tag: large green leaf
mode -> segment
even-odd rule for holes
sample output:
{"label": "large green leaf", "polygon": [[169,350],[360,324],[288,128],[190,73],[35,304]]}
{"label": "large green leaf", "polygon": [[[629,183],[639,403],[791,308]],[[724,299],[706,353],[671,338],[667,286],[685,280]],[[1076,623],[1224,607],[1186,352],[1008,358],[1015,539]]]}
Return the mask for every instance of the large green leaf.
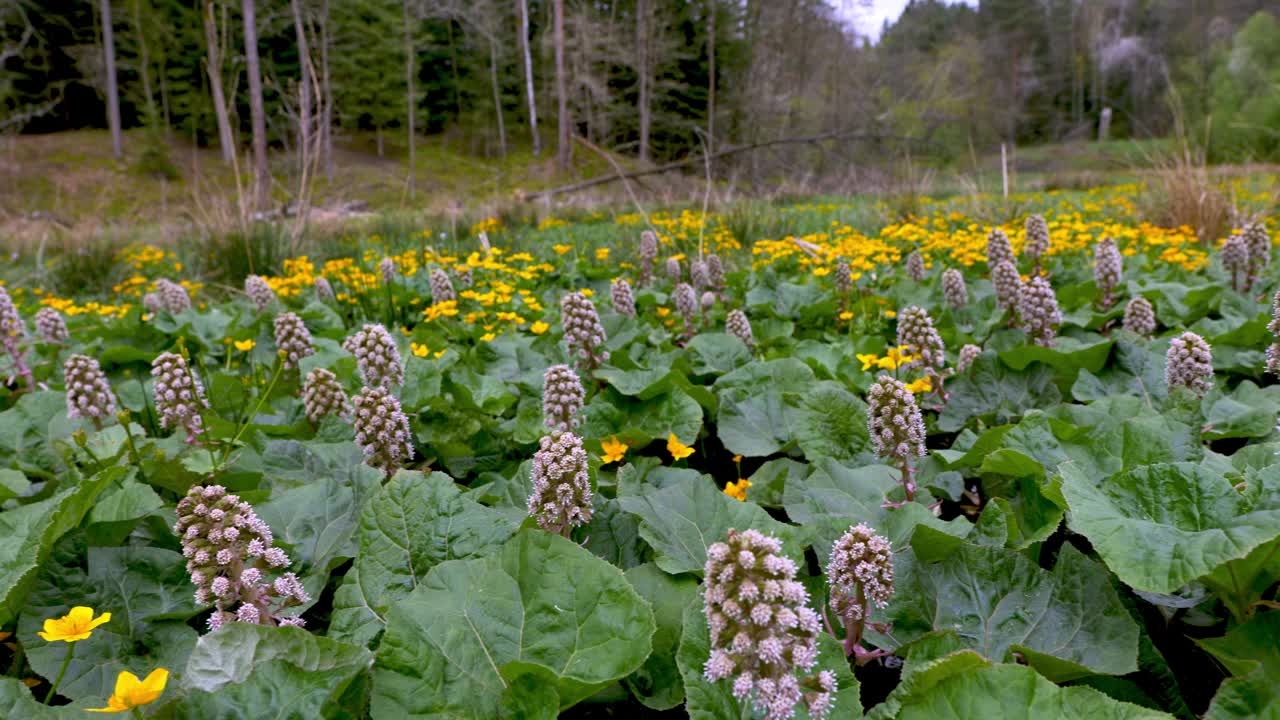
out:
{"label": "large green leaf", "polygon": [[[794,538],[797,529],[772,519],[764,509],[750,502],[740,502],[725,495],[708,479],[703,478],[659,488],[649,485],[642,486],[639,495],[618,498],[622,509],[641,518],[640,535],[657,553],[657,565],[669,573],[702,572],[706,559],[706,548],[724,538],[728,530],[752,528],[788,540]],[[793,545],[791,551],[800,550]]]}
{"label": "large green leaf", "polygon": [[200,638],[192,652],[182,677],[181,689],[185,694],[161,708],[160,716],[178,718],[221,718],[242,717],[247,712],[267,711],[271,717],[292,718],[350,718],[360,703],[344,703],[344,696],[354,683],[359,683],[373,663],[373,654],[364,648],[313,635],[299,628],[271,627],[233,623]]}
{"label": "large green leaf", "polygon": [[99,613],[111,612],[112,620],[96,629],[90,638],[75,643],[75,652],[58,693],[73,699],[104,699],[111,694],[118,673],[126,669],[141,676],[160,665],[180,674],[198,634],[185,623],[199,611],[193,600],[193,588],[180,553],[161,548],[138,546],[87,548],[88,571],[52,564],[42,573],[18,623],[18,636],[23,639],[32,669],[49,680],[56,676],[67,653],[66,643],[45,641],[37,636],[45,619],[64,615],[72,605],[88,605]]}
{"label": "large green leaf", "polygon": [[[686,709],[691,720],[723,720],[744,718],[763,719],[764,713],[733,697],[731,680],[727,679],[713,683],[706,680],[703,674],[704,667],[710,655],[710,636],[702,602],[695,600],[685,609],[682,635],[677,656],[678,666],[684,681],[687,699]],[[849,670],[849,665],[840,643],[823,632],[818,639],[819,657],[813,672],[828,670],[836,674],[837,688],[832,709],[828,717],[853,720],[863,716],[859,682]],[[805,720],[810,717],[802,704],[798,704],[796,717]]]}
{"label": "large green leaf", "polygon": [[1280,537],[1280,499],[1275,472],[1259,475],[1259,487],[1247,495],[1236,489],[1226,477],[1201,465],[1183,462],[1138,467],[1105,480],[1085,474],[1069,463],[1061,466],[1062,491],[1070,510],[1068,522],[1072,529],[1086,536],[1109,568],[1127,585],[1147,592],[1170,593],[1232,561],[1243,560],[1254,548]]}
{"label": "large green leaf", "polygon": [[[964,647],[972,648],[992,661],[1007,662],[1017,653],[1052,680],[1068,680],[1094,673],[1118,675],[1137,670],[1138,628],[1098,566],[1069,545],[1064,546],[1052,571],[1042,570],[1022,554],[997,547],[958,543],[953,551],[938,560],[924,561],[917,553],[900,553],[895,557],[896,595],[884,614],[892,623],[889,639],[904,644],[934,631],[953,630]],[[919,529],[912,545],[918,549],[923,536],[938,531]]]}
{"label": "large green leaf", "polygon": [[685,610],[699,593],[699,583],[690,575],[675,576],[665,573],[655,563],[647,563],[630,569],[625,574],[629,582],[652,605],[657,629],[653,637],[653,650],[643,666],[625,679],[625,684],[644,706],[657,710],[667,710],[684,702],[684,685],[677,665],[676,654],[682,634]]}
{"label": "large green leaf", "polygon": [[780,451],[794,440],[791,424],[795,420],[794,411],[789,411],[787,393],[804,393],[813,387],[815,380],[812,369],[793,357],[759,363],[753,363],[720,377],[714,385],[721,401],[717,415],[717,433],[727,449],[734,453],[749,456],[766,456]]}
{"label": "large green leaf", "polygon": [[54,543],[65,533],[78,526],[104,488],[113,482],[120,481],[129,471],[127,467],[115,466],[85,479],[47,499],[0,513],[0,627],[9,625],[20,611],[40,567],[45,562]]}
{"label": "large green leaf", "polygon": [[794,437],[806,458],[812,461],[828,456],[845,462],[869,450],[870,442],[867,428],[866,403],[834,382],[822,382],[816,384],[807,391],[788,398],[787,412]]}
{"label": "large green leaf", "polygon": [[786,484],[783,503],[789,517],[814,532],[816,549],[821,557],[825,558],[833,542],[853,525],[866,523],[888,538],[896,547],[905,544],[919,524],[924,524],[961,538],[971,530],[971,524],[962,518],[949,522],[941,521],[921,502],[909,503],[897,508],[885,508],[886,498],[901,496],[900,471],[883,465],[850,468],[829,458],[814,462],[812,472],[805,478],[792,478]]}
{"label": "large green leaf", "polygon": [[484,556],[510,538],[515,528],[506,515],[464,498],[450,477],[442,473],[423,474],[401,471],[372,497],[359,517],[359,550],[353,569],[336,593],[330,637],[365,644],[384,627],[389,608],[407,596],[424,580],[431,569],[442,562]]}
{"label": "large green leaf", "polygon": [[391,609],[375,669],[372,718],[495,718],[505,695],[523,684],[518,679],[531,674],[555,690],[560,708],[564,709],[639,668],[649,655],[655,627],[653,612],[617,569],[566,539],[538,530],[522,530],[497,552],[482,559],[449,561],[435,567],[411,595]]}
{"label": "large green leaf", "polygon": [[1060,401],[1061,393],[1053,381],[1053,371],[1046,366],[1034,366],[1022,372],[1014,372],[1005,367],[996,357],[984,355],[974,362],[967,374],[948,384],[948,390],[951,394],[946,407],[938,419],[938,428],[944,432],[957,431],[974,418],[989,419],[999,423],[1009,422],[1032,408],[1044,408]]}
{"label": "large green leaf", "polygon": [[1093,689],[1085,687],[1059,687],[1029,668],[1017,665],[991,664],[971,651],[960,651],[930,663],[919,669],[894,690],[887,701],[873,709],[870,717],[880,720],[972,720],[976,718],[1000,718],[1004,720],[1038,720],[1052,718],[1062,720],[1172,720],[1172,715],[1114,700]]}

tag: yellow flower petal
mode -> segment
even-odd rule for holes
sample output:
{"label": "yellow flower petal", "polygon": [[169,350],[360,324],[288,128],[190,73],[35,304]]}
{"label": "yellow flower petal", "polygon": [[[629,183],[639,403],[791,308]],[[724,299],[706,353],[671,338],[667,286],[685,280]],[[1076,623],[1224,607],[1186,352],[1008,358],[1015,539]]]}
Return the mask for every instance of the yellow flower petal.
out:
{"label": "yellow flower petal", "polygon": [[683,459],[691,455],[695,452],[693,448],[682,444],[672,432],[668,438],[667,449],[675,461]]}
{"label": "yellow flower petal", "polygon": [[616,439],[616,437],[612,437],[607,440],[603,440],[601,444],[603,452],[602,461],[607,464],[622,460],[628,447],[626,444]]}
{"label": "yellow flower petal", "polygon": [[112,613],[104,613],[95,619],[93,609],[85,606],[75,606],[66,615],[60,618],[46,619],[43,624],[43,630],[38,632],[39,636],[47,642],[63,641],[68,642],[74,642],[88,638],[96,627],[110,621]]}

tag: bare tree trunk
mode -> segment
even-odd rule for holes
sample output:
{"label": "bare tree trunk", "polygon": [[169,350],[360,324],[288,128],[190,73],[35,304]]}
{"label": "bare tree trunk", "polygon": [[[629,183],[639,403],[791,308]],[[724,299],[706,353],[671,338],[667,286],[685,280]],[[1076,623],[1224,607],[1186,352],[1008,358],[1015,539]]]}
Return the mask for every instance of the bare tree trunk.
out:
{"label": "bare tree trunk", "polygon": [[637,70],[639,83],[638,94],[639,129],[639,140],[638,157],[643,162],[648,162],[651,119],[650,35],[651,15],[651,0],[636,0],[636,28]]}
{"label": "bare tree trunk", "polygon": [[291,8],[295,24],[295,31],[300,67],[300,76],[298,126],[298,151],[299,173],[305,172],[308,154],[311,150],[312,100],[313,69],[311,63],[305,25],[300,0],[291,0]]}
{"label": "bare tree trunk", "polygon": [[717,0],[708,0],[708,64],[709,68],[708,87],[706,151],[709,156],[714,151],[715,132],[716,68],[716,6]]}
{"label": "bare tree trunk", "polygon": [[488,40],[490,52],[490,74],[498,129],[500,156],[505,159],[507,151],[505,128],[502,105],[501,92],[498,75],[498,53],[497,38],[491,36]]}
{"label": "bare tree trunk", "polygon": [[255,0],[242,0],[242,10],[244,26],[244,36],[249,87],[251,120],[253,136],[252,141],[255,172],[255,205],[262,210],[270,204],[271,183],[270,169],[268,164],[265,114],[262,87],[260,61],[257,44],[257,33],[255,13]]}
{"label": "bare tree trunk", "polygon": [[556,86],[558,110],[558,124],[557,171],[562,173],[568,170],[570,151],[570,139],[565,64],[564,7],[564,0],[554,0],[554,37],[556,72]]}
{"label": "bare tree trunk", "polygon": [[413,39],[413,32],[410,22],[410,0],[403,0],[403,11],[404,41],[406,60],[405,68],[408,98],[407,121],[409,156],[408,192],[411,199],[415,196],[416,154],[415,127],[415,112],[416,108],[414,84],[415,53]]}
{"label": "bare tree trunk", "polygon": [[108,121],[111,134],[113,155],[116,159],[122,157],[123,152],[122,143],[122,134],[115,60],[115,54],[111,8],[110,0],[100,0],[99,4],[102,22],[104,50],[107,80]]}
{"label": "bare tree trunk", "polygon": [[204,15],[204,25],[207,47],[206,71],[208,75],[218,129],[221,154],[224,163],[230,165],[234,163],[235,143],[228,115],[228,108],[224,94],[221,70],[221,54],[218,35],[215,25],[214,12],[214,2],[210,0],[205,4]]}
{"label": "bare tree trunk", "polygon": [[532,150],[535,157],[540,155],[541,145],[537,125],[537,116],[536,103],[529,39],[528,0],[517,0],[518,11],[520,24],[519,38],[521,54],[523,61],[527,97],[529,120],[532,142]]}
{"label": "bare tree trunk", "polygon": [[329,26],[330,17],[329,0],[322,0],[321,7],[320,32],[321,54],[321,84],[323,96],[322,112],[320,132],[322,136],[321,147],[326,176],[331,182],[333,178],[332,123],[333,96],[331,82],[329,58],[330,43]]}

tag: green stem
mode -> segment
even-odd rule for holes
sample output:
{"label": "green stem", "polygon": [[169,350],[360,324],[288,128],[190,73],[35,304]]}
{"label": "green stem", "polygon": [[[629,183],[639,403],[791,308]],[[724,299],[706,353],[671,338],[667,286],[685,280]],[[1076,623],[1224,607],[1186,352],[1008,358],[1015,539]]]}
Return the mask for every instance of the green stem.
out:
{"label": "green stem", "polygon": [[55,694],[68,668],[74,652],[75,644],[72,642],[68,642],[68,649],[65,658],[57,675],[44,700],[44,704],[48,705]]}
{"label": "green stem", "polygon": [[227,445],[215,471],[215,473],[221,470],[221,466],[226,462],[229,456],[245,431],[260,411],[274,389],[279,378],[283,373],[283,366],[282,359],[278,354],[273,367],[272,378],[267,388],[259,397],[258,402],[254,409],[239,426],[236,433]]}

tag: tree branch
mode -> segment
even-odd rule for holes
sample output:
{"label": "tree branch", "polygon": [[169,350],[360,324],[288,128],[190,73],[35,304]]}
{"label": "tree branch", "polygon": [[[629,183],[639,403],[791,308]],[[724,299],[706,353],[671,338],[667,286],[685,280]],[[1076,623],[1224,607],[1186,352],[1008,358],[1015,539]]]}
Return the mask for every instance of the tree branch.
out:
{"label": "tree branch", "polygon": [[915,143],[928,143],[919,138],[879,134],[838,131],[807,136],[782,138],[724,148],[708,155],[701,153],[651,168],[623,173],[615,166],[616,174],[598,177],[572,184],[549,189],[525,195],[524,200],[529,201],[582,190],[622,180],[628,180],[672,171],[692,165],[744,153],[783,145],[814,144],[835,140],[881,141],[894,140]]}

